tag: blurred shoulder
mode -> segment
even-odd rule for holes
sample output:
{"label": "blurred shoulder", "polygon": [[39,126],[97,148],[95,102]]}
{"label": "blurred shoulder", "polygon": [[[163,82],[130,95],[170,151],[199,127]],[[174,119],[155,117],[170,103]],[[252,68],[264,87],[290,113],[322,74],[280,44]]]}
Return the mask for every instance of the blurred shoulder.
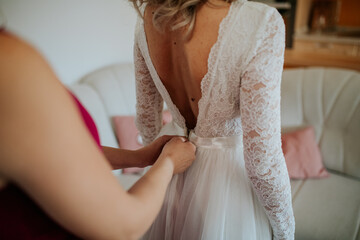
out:
{"label": "blurred shoulder", "polygon": [[1,59],[5,58],[9,59],[13,57],[18,57],[26,55],[30,55],[39,56],[39,55],[35,49],[30,45],[13,34],[9,32],[2,30],[4,31],[0,31],[0,55]]}
{"label": "blurred shoulder", "polygon": [[36,49],[25,41],[21,39],[13,34],[5,31],[1,31],[0,34],[0,76],[2,75],[1,73],[13,73],[20,74],[22,70],[27,70],[27,67],[31,67],[35,68],[34,71],[40,67],[47,66],[46,60],[42,56]]}
{"label": "blurred shoulder", "polygon": [[266,32],[268,28],[276,28],[280,32],[284,32],[285,25],[283,19],[281,15],[276,8],[270,6],[266,4],[258,2],[244,0],[240,7],[238,9],[236,18],[236,23],[238,27],[244,30],[251,35],[251,33],[257,34],[261,33]]}
{"label": "blurred shoulder", "polygon": [[278,12],[276,9],[276,8],[270,6],[264,3],[252,1],[245,1],[244,4],[244,8],[245,6],[246,10],[250,11],[257,16],[263,16],[263,17],[269,14],[273,14],[274,12]]}
{"label": "blurred shoulder", "polygon": [[[283,22],[282,17],[276,8],[275,8],[263,3],[251,1],[243,1],[243,5],[239,8],[238,13],[238,17],[242,19],[244,21],[251,25],[253,23],[255,24],[274,21],[279,21]],[[242,0],[237,0],[240,1]]]}
{"label": "blurred shoulder", "polygon": [[47,76],[52,75],[51,69],[47,62],[39,52],[32,46],[25,41],[13,34],[5,31],[0,31],[0,79],[3,84],[18,84],[15,82],[20,81],[25,82],[32,76],[36,76],[33,81],[37,81],[40,75],[46,74]]}

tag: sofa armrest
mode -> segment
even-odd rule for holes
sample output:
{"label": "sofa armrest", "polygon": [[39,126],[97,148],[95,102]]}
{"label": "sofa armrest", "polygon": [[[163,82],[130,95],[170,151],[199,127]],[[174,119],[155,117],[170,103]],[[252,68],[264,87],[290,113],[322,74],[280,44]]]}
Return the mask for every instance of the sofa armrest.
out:
{"label": "sofa armrest", "polygon": [[96,91],[89,86],[85,84],[74,84],[69,87],[70,89],[88,111],[94,120],[98,130],[101,144],[105,146],[114,147],[118,147],[118,144],[116,140],[115,135],[111,126],[110,120],[105,110],[105,108],[99,96]]}
{"label": "sofa armrest", "polygon": [[297,69],[286,69],[283,74],[281,94],[281,115],[282,127],[314,126],[316,134],[317,141],[321,150],[325,166],[329,169],[358,178],[360,178],[360,146],[359,148],[360,137],[360,73],[352,70],[331,68],[301,68]]}

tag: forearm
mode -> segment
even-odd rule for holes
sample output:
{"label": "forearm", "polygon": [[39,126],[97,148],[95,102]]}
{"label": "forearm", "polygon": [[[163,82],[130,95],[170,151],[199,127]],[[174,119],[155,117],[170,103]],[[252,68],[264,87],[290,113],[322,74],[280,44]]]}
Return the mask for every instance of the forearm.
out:
{"label": "forearm", "polygon": [[[286,240],[294,239],[294,230],[295,226],[292,206],[291,197],[291,188],[289,179],[284,159],[283,158],[282,152],[279,152],[273,156],[260,156],[259,159],[263,159],[262,164],[258,164],[254,161],[247,161],[246,165],[249,178],[250,178],[254,189],[260,201],[263,206],[268,217],[273,230],[274,239],[279,240],[279,239]],[[250,159],[257,159],[253,155]],[[268,163],[266,163],[265,159],[269,159]]]}
{"label": "forearm", "polygon": [[129,150],[102,146],[102,149],[105,156],[108,161],[111,165],[113,169],[121,169],[131,167],[145,167],[142,165],[144,165],[140,154],[136,151]]}
{"label": "forearm", "polygon": [[157,159],[161,152],[163,147],[173,136],[162,136],[157,139],[149,145],[134,151],[130,150],[115,148],[107,147],[103,146],[102,149],[104,154],[108,161],[114,169],[119,169],[131,167],[138,167],[142,168],[153,164]]}
{"label": "forearm", "polygon": [[138,180],[135,184],[128,192],[131,197],[134,211],[129,222],[133,221],[132,225],[134,228],[134,238],[137,239],[143,235],[148,228],[155,219],[163,203],[167,187],[173,175],[174,166],[172,162],[164,158],[160,158],[154,165],[142,178]]}
{"label": "forearm", "polygon": [[[283,184],[281,190],[277,189],[273,184],[264,183],[266,184],[258,184],[258,188],[253,184],[258,197],[260,201],[266,210],[266,213],[268,217],[273,230],[273,235],[275,240],[289,240],[294,239],[295,223],[292,207],[291,200],[291,193],[290,184]],[[267,188],[272,189],[264,193],[260,188]],[[253,181],[258,183],[265,180],[263,179],[259,178]],[[271,196],[265,198],[263,195],[267,194]]]}

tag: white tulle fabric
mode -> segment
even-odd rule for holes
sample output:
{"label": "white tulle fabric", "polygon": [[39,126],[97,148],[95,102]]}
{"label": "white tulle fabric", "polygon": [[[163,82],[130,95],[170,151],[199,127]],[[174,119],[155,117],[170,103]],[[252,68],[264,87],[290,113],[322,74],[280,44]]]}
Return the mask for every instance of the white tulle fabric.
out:
{"label": "white tulle fabric", "polygon": [[[212,48],[208,60],[208,71],[201,83],[202,97],[199,102],[199,113],[196,126],[190,137],[197,146],[197,158],[194,164],[183,174],[176,175],[170,183],[163,207],[155,222],[144,237],[146,239],[271,239],[271,230],[275,239],[294,239],[295,224],[292,207],[290,181],[281,148],[280,121],[280,86],[283,62],[284,46],[284,22],[276,10],[263,4],[239,0],[232,3],[229,12],[220,25],[218,40]],[[136,74],[137,104],[137,114],[136,123],[146,145],[154,140],[159,134],[187,134],[185,121],[159,78],[150,58],[142,19],[139,18],[136,29],[135,38],[134,55]],[[163,101],[165,101],[173,117],[173,123],[163,129],[161,124]]]}

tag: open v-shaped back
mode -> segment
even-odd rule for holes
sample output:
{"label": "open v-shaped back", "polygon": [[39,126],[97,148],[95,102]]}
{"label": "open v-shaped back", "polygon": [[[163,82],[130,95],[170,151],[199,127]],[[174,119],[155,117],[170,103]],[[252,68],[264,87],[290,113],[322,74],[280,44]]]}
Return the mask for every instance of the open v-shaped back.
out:
{"label": "open v-shaped back", "polygon": [[[142,33],[146,42],[144,44],[144,50],[150,59],[149,63],[152,67],[154,79],[163,90],[166,96],[165,100],[168,106],[177,112],[183,125],[190,129],[194,129],[197,124],[197,120],[202,107],[201,101],[204,94],[204,82],[209,81],[209,77],[211,70],[211,63],[215,61],[216,53],[219,49],[218,45],[222,37],[221,30],[222,26],[227,20],[231,14],[231,4],[225,6],[215,7],[204,5],[200,8],[197,15],[197,19],[191,39],[187,41],[185,39],[186,30],[183,29],[165,33],[161,33],[156,30],[151,21],[153,9],[149,6],[144,7],[144,16],[145,22],[142,27]],[[220,11],[215,20],[215,26],[212,22],[209,28],[209,23],[205,24],[205,29],[201,29],[208,20],[206,20],[201,8],[208,8],[204,11]]]}

